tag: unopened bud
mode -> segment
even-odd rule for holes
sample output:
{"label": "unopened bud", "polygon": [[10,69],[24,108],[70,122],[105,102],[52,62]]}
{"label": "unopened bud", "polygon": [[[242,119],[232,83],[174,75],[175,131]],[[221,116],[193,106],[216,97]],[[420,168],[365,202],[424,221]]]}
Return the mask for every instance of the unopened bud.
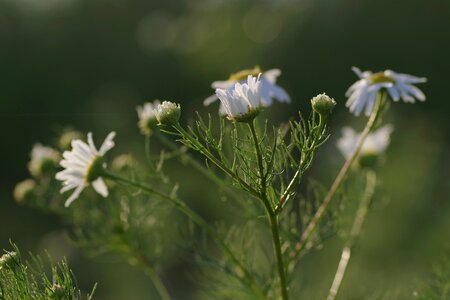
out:
{"label": "unopened bud", "polygon": [[159,124],[168,125],[173,125],[177,124],[180,118],[181,114],[181,109],[180,105],[169,101],[163,101],[162,104],[158,105],[156,113],[156,117],[159,123]]}
{"label": "unopened bud", "polygon": [[332,111],[336,104],[335,100],[324,93],[318,95],[311,99],[311,103],[313,110],[322,116],[328,116]]}

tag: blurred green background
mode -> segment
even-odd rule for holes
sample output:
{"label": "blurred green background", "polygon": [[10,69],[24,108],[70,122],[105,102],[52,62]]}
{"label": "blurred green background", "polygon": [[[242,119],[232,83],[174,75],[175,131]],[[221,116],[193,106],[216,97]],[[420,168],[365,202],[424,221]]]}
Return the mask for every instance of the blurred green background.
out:
{"label": "blurred green background", "polygon": [[[386,204],[369,215],[365,230],[342,290],[341,299],[364,299],[383,291],[392,291],[392,295],[413,291],[417,282],[428,277],[432,264],[437,262],[449,246],[450,227],[449,180],[450,159],[449,122],[450,103],[447,89],[450,69],[450,1],[446,0],[364,0],[247,1],[219,0],[0,0],[0,136],[1,144],[0,191],[0,248],[9,248],[10,237],[24,251],[40,252],[46,247],[55,257],[68,256],[82,288],[88,291],[96,281],[100,283],[96,299],[152,299],[153,290],[143,273],[119,261],[94,261],[87,259],[62,236],[60,219],[16,205],[11,197],[14,184],[28,176],[26,167],[31,147],[35,142],[51,144],[63,126],[71,125],[85,132],[92,130],[100,140],[110,130],[118,131],[117,144],[122,151],[142,151],[142,139],[136,127],[135,105],[157,98],[182,102],[185,120],[202,108],[202,100],[211,94],[210,84],[213,80],[226,79],[229,73],[258,64],[264,69],[278,67],[284,72],[279,82],[291,95],[293,102],[290,106],[276,105],[277,118],[288,118],[298,109],[308,111],[310,97],[325,91],[339,102],[331,123],[333,138],[321,152],[311,175],[329,185],[343,161],[334,145],[342,126],[349,124],[362,127],[364,119],[351,116],[345,108],[345,90],[357,78],[350,70],[351,65],[376,71],[387,69],[428,77],[429,83],[420,86],[427,96],[427,101],[413,105],[395,103],[390,110],[387,120],[396,126],[385,165],[380,171]],[[305,257],[303,280],[306,299],[323,299],[331,282],[339,255],[339,238],[332,238],[327,249]],[[164,270],[163,276],[178,299],[192,299],[195,292],[187,270],[176,266]],[[198,191],[198,203],[203,195]]]}

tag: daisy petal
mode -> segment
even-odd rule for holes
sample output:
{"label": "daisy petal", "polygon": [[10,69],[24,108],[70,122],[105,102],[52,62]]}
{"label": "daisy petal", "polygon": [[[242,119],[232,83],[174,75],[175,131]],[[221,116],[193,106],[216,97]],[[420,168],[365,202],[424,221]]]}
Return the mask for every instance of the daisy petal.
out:
{"label": "daisy petal", "polygon": [[102,196],[105,197],[107,197],[109,193],[106,185],[101,177],[98,178],[92,182],[92,185],[93,187],[96,191],[98,193]]}

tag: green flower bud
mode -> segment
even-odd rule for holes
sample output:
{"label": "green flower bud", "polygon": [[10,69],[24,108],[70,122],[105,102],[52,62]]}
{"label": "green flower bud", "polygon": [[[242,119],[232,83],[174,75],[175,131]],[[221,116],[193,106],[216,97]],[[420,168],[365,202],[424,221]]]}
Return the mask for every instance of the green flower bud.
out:
{"label": "green flower bud", "polygon": [[35,195],[36,182],[32,179],[28,179],[18,183],[15,187],[13,193],[14,198],[18,203],[22,203],[27,200],[33,198]]}
{"label": "green flower bud", "polygon": [[332,111],[336,104],[335,100],[324,93],[318,95],[311,99],[311,103],[313,110],[322,116],[328,116]]}
{"label": "green flower bud", "polygon": [[156,117],[159,123],[159,124],[166,125],[173,125],[177,124],[180,118],[181,114],[181,109],[180,105],[169,101],[163,101],[162,104],[158,105],[156,113]]}

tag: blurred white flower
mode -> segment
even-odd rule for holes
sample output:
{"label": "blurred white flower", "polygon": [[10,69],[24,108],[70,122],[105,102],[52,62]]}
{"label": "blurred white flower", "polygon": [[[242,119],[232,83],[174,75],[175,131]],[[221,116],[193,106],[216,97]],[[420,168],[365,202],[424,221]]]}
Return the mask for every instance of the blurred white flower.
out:
{"label": "blurred white flower", "polygon": [[[260,81],[261,101],[262,105],[266,107],[271,105],[274,99],[284,103],[290,103],[291,99],[285,90],[276,84],[277,77],[281,76],[281,70],[277,69],[273,69],[263,72],[260,69],[257,65],[254,69],[241,71],[230,75],[229,79],[224,81],[214,81],[211,86],[214,89],[232,89],[236,83],[245,83],[246,79],[249,75],[256,76],[261,73]],[[215,94],[204,100],[203,104],[207,106],[219,99],[218,96]],[[224,108],[221,104],[219,110],[222,115],[227,114]]]}
{"label": "blurred white flower", "polygon": [[160,102],[159,100],[154,100],[156,101],[146,103],[143,105],[136,108],[139,120],[138,125],[140,129],[143,134],[150,134],[152,130],[153,127],[156,126],[157,122],[156,113],[157,115],[157,107],[159,106]]}
{"label": "blurred white flower", "polygon": [[261,75],[260,73],[257,78],[250,75],[247,76],[247,83],[242,84],[237,81],[232,89],[216,89],[216,94],[220,101],[227,118],[231,120],[243,122],[251,120],[257,115],[262,105],[261,88],[261,83],[260,79]]}
{"label": "blurred white flower", "polygon": [[[389,144],[390,140],[390,135],[393,130],[393,125],[388,124],[373,132],[368,135],[360,151],[360,156],[373,155],[377,156],[383,153],[386,149]],[[337,142],[337,146],[343,156],[347,159],[351,156],[356,147],[358,143],[360,138],[360,134],[356,132],[353,128],[347,126],[342,129],[342,136]]]}
{"label": "blurred white flower", "polygon": [[13,192],[14,199],[19,203],[23,202],[28,198],[32,197],[34,195],[36,186],[36,182],[32,179],[27,179],[23,181],[22,181],[17,184],[16,185]]}
{"label": "blurred white flower", "polygon": [[37,144],[33,146],[31,153],[31,159],[28,165],[28,169],[33,176],[38,177],[44,173],[48,171],[53,169],[57,164],[60,159],[60,153],[54,149],[40,144]]}
{"label": "blurred white flower", "polygon": [[410,75],[397,73],[391,70],[386,70],[382,72],[374,73],[370,71],[361,72],[359,68],[353,67],[352,70],[357,74],[360,79],[356,82],[347,90],[346,95],[348,98],[346,105],[350,110],[353,113],[357,116],[364,110],[366,116],[370,115],[374,107],[376,100],[376,96],[379,90],[385,88],[388,92],[390,96],[394,101],[398,101],[402,98],[404,102],[409,102],[414,103],[416,98],[417,99],[423,102],[426,98],[422,91],[412,84],[422,83],[426,82],[426,78],[417,77]]}
{"label": "blurred white flower", "polygon": [[72,141],[72,150],[63,152],[63,160],[59,163],[64,169],[56,174],[56,179],[63,181],[63,187],[60,192],[63,193],[72,189],[76,189],[67,200],[64,205],[68,207],[73,201],[77,199],[85,187],[92,183],[93,188],[101,195],[104,197],[108,197],[108,190],[106,185],[100,176],[102,169],[106,167],[103,158],[104,154],[116,145],[113,140],[115,136],[115,132],[109,133],[99,150],[95,147],[92,136],[92,133],[88,133],[87,137],[88,143],[82,141],[77,139]]}
{"label": "blurred white flower", "polygon": [[1,256],[0,259],[0,270],[9,268],[13,270],[14,266],[18,265],[19,261],[19,255],[15,252],[7,252]]}

